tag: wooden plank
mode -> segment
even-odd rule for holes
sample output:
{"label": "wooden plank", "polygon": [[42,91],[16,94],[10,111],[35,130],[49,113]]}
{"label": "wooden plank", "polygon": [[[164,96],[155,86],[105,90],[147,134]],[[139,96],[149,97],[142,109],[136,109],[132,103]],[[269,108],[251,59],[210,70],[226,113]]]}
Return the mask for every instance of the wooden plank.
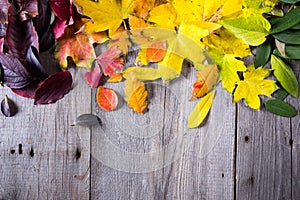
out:
{"label": "wooden plank", "polygon": [[54,104],[50,105],[43,105],[33,106],[33,100],[20,97],[15,95],[7,88],[1,89],[0,94],[0,98],[6,94],[18,105],[19,111],[16,116],[9,118],[0,115],[0,199],[89,199],[90,159],[89,151],[81,145],[79,133],[85,135],[85,139],[89,140],[90,129],[78,127],[70,127],[70,125],[77,116],[84,113],[90,113],[91,109],[90,103],[84,103],[91,101],[91,90],[84,82],[82,70],[77,73],[75,77],[74,89],[61,100]]}
{"label": "wooden plank", "polygon": [[279,117],[267,112],[263,109],[259,111],[252,110],[240,102],[238,109],[237,122],[237,150],[236,173],[237,182],[236,183],[236,199],[291,199],[291,149],[289,145],[290,135],[290,122],[288,118]]}
{"label": "wooden plank", "polygon": [[[290,103],[296,108],[298,112],[297,116],[291,119],[291,136],[290,145],[292,148],[292,199],[296,200],[300,198],[300,189],[299,191],[300,185],[300,98],[296,99],[294,98],[290,98]],[[300,63],[299,61],[297,62],[293,62],[292,65],[299,82],[300,82]],[[300,89],[300,85],[299,83],[299,87]]]}
{"label": "wooden plank", "polygon": [[[235,107],[229,94],[219,87],[210,115],[204,126],[196,129],[187,129],[187,117],[196,102],[190,103],[191,87],[196,74],[193,72],[172,82],[166,88],[160,83],[148,83],[147,87],[150,94],[149,112],[143,115],[135,114],[125,105],[113,112],[106,112],[99,109],[94,102],[93,110],[102,120],[103,126],[92,128],[92,138],[91,193],[91,199],[225,199],[232,199],[234,194],[233,161],[234,156],[235,118]],[[123,84],[111,84],[107,86],[123,95]],[[172,142],[177,145],[171,146]]]}

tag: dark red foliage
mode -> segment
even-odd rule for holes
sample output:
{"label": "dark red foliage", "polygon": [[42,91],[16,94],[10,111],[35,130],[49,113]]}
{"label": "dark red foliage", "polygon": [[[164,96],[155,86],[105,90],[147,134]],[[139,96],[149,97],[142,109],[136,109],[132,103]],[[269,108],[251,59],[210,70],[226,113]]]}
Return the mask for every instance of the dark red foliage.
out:
{"label": "dark red foliage", "polygon": [[14,56],[21,59],[25,59],[26,57],[27,52],[30,46],[33,46],[38,49],[38,36],[34,28],[33,24],[31,20],[21,21],[19,20],[18,15],[13,15],[14,11],[16,8],[12,5],[9,10],[10,15],[8,17],[8,24],[6,36],[7,45],[11,52]]}
{"label": "dark red foliage", "polygon": [[62,71],[64,72],[59,72],[51,76],[50,76],[42,82],[41,83],[35,93],[35,95],[34,100],[35,98],[34,104],[46,104],[53,103],[62,98],[71,90],[72,86],[72,77],[70,72],[68,71]]}
{"label": "dark red foliage", "polygon": [[20,61],[16,58],[15,57],[8,54],[1,53],[0,56],[0,67],[2,68],[3,72],[2,82],[7,86],[11,88],[18,89],[25,87],[31,83],[32,81],[32,77],[30,74]]}
{"label": "dark red foliage", "polygon": [[65,21],[69,21],[71,16],[72,16],[72,1],[70,0],[49,0],[51,8],[55,14],[60,20]]}

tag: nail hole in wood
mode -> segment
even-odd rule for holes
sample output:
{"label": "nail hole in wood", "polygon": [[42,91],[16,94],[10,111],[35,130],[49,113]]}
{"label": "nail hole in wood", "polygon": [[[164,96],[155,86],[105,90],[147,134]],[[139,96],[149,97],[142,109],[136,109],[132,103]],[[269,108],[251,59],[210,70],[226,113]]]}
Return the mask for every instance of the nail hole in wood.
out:
{"label": "nail hole in wood", "polygon": [[77,148],[76,150],[75,157],[77,161],[81,156],[81,152],[79,148]]}
{"label": "nail hole in wood", "polygon": [[30,157],[34,157],[34,151],[32,147],[31,148],[29,153]]}
{"label": "nail hole in wood", "polygon": [[254,181],[255,177],[253,175],[250,177],[250,181],[251,185],[254,185]]}
{"label": "nail hole in wood", "polygon": [[224,178],[224,173],[222,173],[222,178]]}
{"label": "nail hole in wood", "polygon": [[22,154],[23,150],[22,149],[22,144],[19,144],[18,153],[21,154]]}
{"label": "nail hole in wood", "polygon": [[290,139],[289,142],[290,147],[293,147],[294,141],[293,139]]}
{"label": "nail hole in wood", "polygon": [[245,136],[245,138],[244,138],[246,143],[248,143],[250,141],[250,137],[249,136]]}
{"label": "nail hole in wood", "polygon": [[15,150],[13,149],[9,152],[12,154],[16,153],[15,152]]}

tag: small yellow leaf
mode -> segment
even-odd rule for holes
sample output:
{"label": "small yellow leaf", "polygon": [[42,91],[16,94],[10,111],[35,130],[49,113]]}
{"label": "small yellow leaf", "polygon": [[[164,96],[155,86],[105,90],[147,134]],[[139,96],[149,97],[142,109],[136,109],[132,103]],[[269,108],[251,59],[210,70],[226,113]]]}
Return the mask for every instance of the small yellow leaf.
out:
{"label": "small yellow leaf", "polygon": [[211,108],[215,93],[214,91],[213,91],[209,93],[200,100],[190,114],[188,120],[188,128],[194,128],[200,125],[206,117],[209,112],[210,108]]}
{"label": "small yellow leaf", "polygon": [[259,95],[271,96],[272,93],[278,89],[274,80],[265,80],[265,79],[270,73],[271,72],[267,69],[263,69],[262,67],[255,69],[254,66],[249,66],[246,72],[244,72],[244,80],[241,80],[237,82],[237,86],[235,91],[234,94],[234,101],[237,102],[242,99],[244,99],[245,103],[245,104],[254,109],[259,109],[260,107],[260,100]]}

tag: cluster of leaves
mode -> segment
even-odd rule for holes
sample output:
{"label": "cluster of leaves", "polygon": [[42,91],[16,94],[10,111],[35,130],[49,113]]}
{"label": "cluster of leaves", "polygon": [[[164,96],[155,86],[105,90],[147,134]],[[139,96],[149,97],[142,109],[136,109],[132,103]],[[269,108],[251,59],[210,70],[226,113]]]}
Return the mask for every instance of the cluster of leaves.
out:
{"label": "cluster of leaves", "polygon": [[[61,13],[59,10],[64,7],[72,8],[72,4],[64,5],[68,3],[64,0],[62,5],[60,1],[52,0],[26,0],[22,1],[14,0],[10,2],[6,0],[0,0],[1,9],[0,10],[0,61],[1,83],[10,88],[18,95],[34,99],[34,104],[46,104],[55,102],[60,99],[69,92],[72,86],[72,77],[69,71],[60,71],[54,74],[49,75],[42,64],[39,61],[39,53],[47,50],[55,43],[54,36],[55,30],[59,23],[65,23],[70,20],[69,14]],[[52,10],[55,16],[52,16]]]}
{"label": "cluster of leaves", "polygon": [[[189,116],[188,123],[189,129],[199,126],[209,112],[214,96],[214,87],[221,81],[224,88],[233,95],[233,100],[237,102],[243,99],[246,105],[254,109],[261,109],[261,94],[272,99],[265,103],[267,110],[277,114],[290,117],[294,115],[296,110],[281,100],[273,99],[271,95],[280,88],[280,94],[284,91],[298,98],[298,82],[292,70],[282,59],[288,58],[297,59],[298,54],[294,53],[298,43],[299,10],[292,0],[283,0],[290,4],[280,3],[276,0],[222,0],[218,1],[194,0],[168,0],[164,1],[156,0],[103,0],[99,1],[83,0],[77,0],[73,2],[69,0],[28,0],[15,7],[16,3],[8,4],[5,0],[0,0],[7,3],[7,7],[13,7],[7,17],[15,16],[15,20],[0,20],[4,28],[8,25],[4,42],[0,38],[0,44],[7,43],[10,55],[3,53],[3,57],[11,57],[20,63],[17,87],[7,80],[17,80],[10,77],[5,59],[0,60],[3,70],[3,83],[15,91],[31,90],[36,103],[48,103],[60,98],[70,89],[72,80],[64,78],[69,71],[59,72],[59,75],[48,76],[38,61],[37,51],[50,46],[52,37],[56,39],[56,46],[55,55],[63,69],[68,69],[71,57],[75,65],[88,68],[84,78],[92,88],[98,88],[96,98],[99,106],[105,110],[115,110],[118,106],[118,95],[111,89],[104,87],[106,82],[118,82],[125,81],[124,91],[129,107],[139,113],[145,113],[148,103],[145,82],[161,79],[165,82],[179,77],[186,61],[190,62],[197,71],[190,100],[200,100]],[[241,59],[252,55],[250,46],[260,46],[256,53],[255,63],[246,66]],[[14,22],[31,24],[30,28],[26,28],[26,42],[17,37],[19,25]],[[269,42],[271,37],[276,39],[276,48],[270,57],[273,46]],[[264,67],[271,57],[272,70]],[[32,6],[34,1],[38,6],[37,10],[32,9]],[[276,80],[265,79],[271,75],[275,76]],[[281,5],[288,6],[289,10],[281,9]],[[101,53],[95,52],[95,48],[102,49]],[[55,20],[49,17],[49,13],[55,16]],[[59,89],[58,85],[64,85],[63,89]],[[277,13],[283,13],[280,18]],[[11,28],[14,34],[9,33]],[[33,82],[36,86],[32,87]]]}

